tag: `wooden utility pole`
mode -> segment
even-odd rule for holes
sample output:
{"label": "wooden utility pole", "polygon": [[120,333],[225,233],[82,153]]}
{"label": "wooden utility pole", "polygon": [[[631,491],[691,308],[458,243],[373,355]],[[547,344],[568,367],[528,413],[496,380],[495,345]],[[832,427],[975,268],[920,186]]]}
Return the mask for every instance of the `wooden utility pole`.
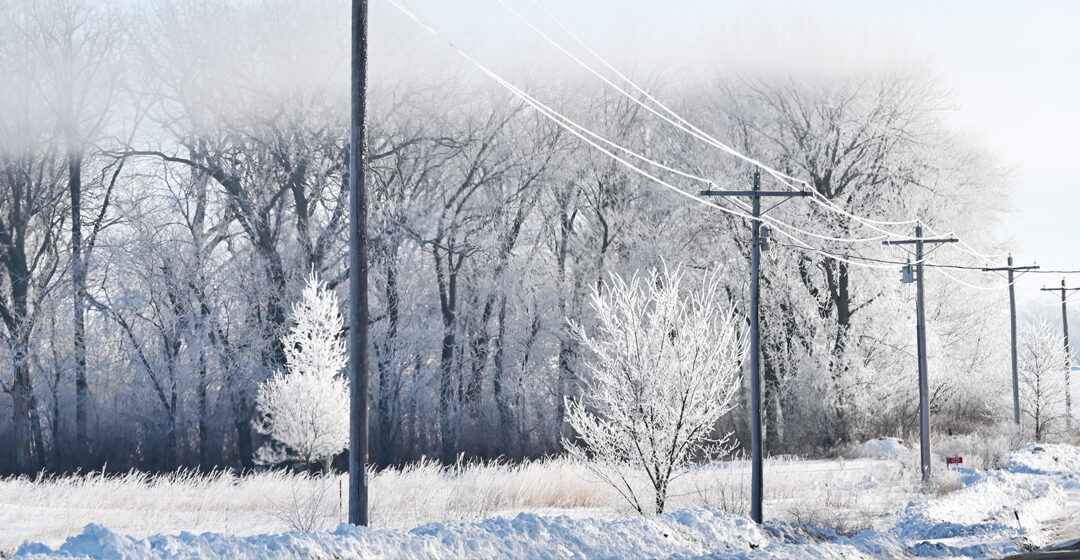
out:
{"label": "wooden utility pole", "polygon": [[750,296],[750,366],[749,377],[750,392],[749,399],[751,448],[752,462],[751,517],[757,524],[762,523],[763,479],[760,366],[759,297],[759,278],[761,243],[761,197],[777,197],[786,198],[811,196],[813,193],[806,191],[760,191],[760,172],[755,171],[753,178],[753,189],[749,191],[706,190],[699,193],[703,196],[749,196],[752,202],[752,225]]}
{"label": "wooden utility pole", "polygon": [[988,268],[983,268],[983,272],[992,272],[1007,271],[1010,302],[1011,353],[1014,414],[1014,422],[1018,430],[1021,424],[1017,348],[1017,322],[1015,298],[1015,271],[1026,271],[1038,269],[1037,265],[1023,266],[1013,266],[1013,257],[1009,254],[1006,267]]}
{"label": "wooden utility pole", "polygon": [[919,377],[920,411],[920,436],[922,481],[927,484],[930,480],[931,472],[930,439],[930,420],[927,351],[925,317],[924,284],[924,244],[934,244],[953,243],[959,241],[954,238],[943,238],[931,239],[923,238],[922,225],[916,225],[915,239],[908,240],[884,241],[884,245],[902,245],[911,244],[915,245],[915,271],[917,288],[916,293],[916,307],[917,323],[916,327]]}
{"label": "wooden utility pole", "polygon": [[350,283],[349,326],[350,434],[349,457],[349,524],[368,526],[368,392],[367,351],[368,319],[365,175],[367,165],[366,146],[366,93],[368,0],[352,0],[352,60],[350,153],[349,158],[350,225],[349,272]]}
{"label": "wooden utility pole", "polygon": [[1062,278],[1060,288],[1041,288],[1041,291],[1056,292],[1060,292],[1062,315],[1063,336],[1065,353],[1065,391],[1066,413],[1066,427],[1070,434],[1072,429],[1072,405],[1070,381],[1071,374],[1072,360],[1070,348],[1067,312],[1067,303],[1068,293],[1080,290],[1080,288],[1067,288],[1065,279]]}

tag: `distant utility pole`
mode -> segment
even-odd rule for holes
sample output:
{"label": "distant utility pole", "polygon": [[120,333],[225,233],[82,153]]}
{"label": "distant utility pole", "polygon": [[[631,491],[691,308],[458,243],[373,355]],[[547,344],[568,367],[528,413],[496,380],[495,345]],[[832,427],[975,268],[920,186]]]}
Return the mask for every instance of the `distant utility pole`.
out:
{"label": "distant utility pole", "polygon": [[1017,348],[1017,327],[1015,297],[1015,272],[1034,270],[1040,268],[1036,265],[1024,266],[1013,266],[1013,257],[1009,254],[1006,267],[988,268],[983,268],[983,272],[992,272],[1007,271],[1010,302],[1011,348],[1011,356],[1014,412],[1014,422],[1018,430],[1021,424]]}
{"label": "distant utility pole", "polygon": [[919,375],[920,419],[921,467],[923,482],[929,482],[931,474],[930,439],[930,420],[928,374],[924,293],[924,244],[941,244],[958,242],[956,238],[941,238],[931,239],[923,238],[922,225],[916,225],[915,239],[909,240],[885,241],[884,245],[900,245],[915,244],[915,278],[916,284],[917,346]]}
{"label": "distant utility pole", "polygon": [[1070,288],[1066,287],[1066,280],[1062,278],[1060,288],[1041,288],[1041,291],[1056,292],[1060,292],[1062,312],[1062,319],[1064,346],[1066,358],[1065,359],[1065,387],[1066,419],[1067,429],[1071,434],[1072,424],[1072,404],[1070,382],[1071,367],[1072,363],[1069,338],[1067,312],[1067,301],[1068,293],[1080,290],[1078,287]]}
{"label": "distant utility pole", "polygon": [[366,158],[366,83],[367,61],[367,26],[368,0],[352,0],[352,63],[350,152],[349,156],[350,230],[349,264],[350,292],[348,316],[349,322],[350,439],[349,452],[349,524],[368,526],[368,420],[367,407],[368,390],[367,353],[368,331],[366,213],[365,186]]}
{"label": "distant utility pole", "polygon": [[752,466],[751,518],[758,524],[762,524],[763,474],[760,373],[759,298],[759,283],[760,253],[762,249],[761,197],[777,197],[786,198],[812,196],[810,191],[760,191],[760,171],[755,171],[753,178],[753,189],[748,191],[706,190],[699,192],[703,196],[719,196],[726,197],[749,196],[752,202],[752,227],[750,297],[750,397],[749,401]]}

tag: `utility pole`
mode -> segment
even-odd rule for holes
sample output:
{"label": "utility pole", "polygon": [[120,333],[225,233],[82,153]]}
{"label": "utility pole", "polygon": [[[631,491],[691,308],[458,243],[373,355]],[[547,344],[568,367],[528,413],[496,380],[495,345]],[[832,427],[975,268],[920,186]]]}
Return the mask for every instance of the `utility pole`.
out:
{"label": "utility pole", "polygon": [[368,526],[368,392],[367,357],[368,327],[365,173],[367,164],[366,139],[367,18],[368,14],[368,0],[352,0],[351,117],[349,168],[350,210],[350,236],[349,259],[350,299],[348,314],[349,324],[350,435],[349,456],[349,524]]}
{"label": "utility pole", "polygon": [[1065,387],[1066,419],[1067,429],[1071,434],[1072,426],[1072,404],[1070,382],[1071,367],[1072,363],[1069,338],[1067,312],[1067,302],[1068,292],[1072,292],[1080,290],[1080,288],[1067,288],[1065,279],[1062,278],[1060,288],[1041,288],[1041,291],[1056,292],[1060,291],[1062,314],[1063,337],[1064,341],[1065,356]]}
{"label": "utility pole", "polygon": [[1014,415],[1014,422],[1018,430],[1021,426],[1017,348],[1017,327],[1015,297],[1015,271],[1028,271],[1040,268],[1034,265],[1028,266],[1013,266],[1013,257],[1009,254],[1006,267],[988,268],[983,268],[983,272],[992,272],[1007,271],[1010,303],[1011,353]]}
{"label": "utility pole", "polygon": [[755,171],[753,178],[753,187],[751,191],[706,190],[699,192],[703,196],[723,196],[727,197],[746,196],[751,198],[753,219],[752,223],[750,297],[750,390],[749,403],[752,464],[751,517],[754,522],[761,524],[763,520],[762,508],[763,494],[763,473],[760,368],[759,293],[760,253],[762,249],[761,197],[778,197],[784,199],[778,205],[790,198],[812,196],[810,191],[760,191],[760,171]]}
{"label": "utility pole", "polygon": [[941,244],[958,242],[956,238],[941,238],[931,239],[923,238],[922,224],[916,226],[915,239],[907,240],[885,241],[883,245],[900,245],[915,244],[916,313],[917,317],[916,329],[919,377],[920,411],[920,435],[922,479],[924,483],[930,482],[931,472],[930,441],[930,419],[927,352],[925,316],[924,283],[924,244]]}

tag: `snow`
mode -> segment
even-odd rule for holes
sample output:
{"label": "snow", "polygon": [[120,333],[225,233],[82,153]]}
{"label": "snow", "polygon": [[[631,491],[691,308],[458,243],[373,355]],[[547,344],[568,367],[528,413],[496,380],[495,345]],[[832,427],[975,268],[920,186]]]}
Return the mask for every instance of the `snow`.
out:
{"label": "snow", "polygon": [[1070,479],[1075,484],[1078,479],[1077,468],[1080,464],[1080,448],[1067,445],[1051,445],[1027,444],[1020,453],[1014,453],[1010,455],[1007,467],[1008,471],[1035,474],[1047,474],[1064,476]]}
{"label": "snow", "polygon": [[275,558],[363,557],[448,558],[652,558],[687,557],[744,558],[756,557],[791,558],[817,557],[859,558],[874,554],[903,552],[903,547],[886,535],[857,539],[843,539],[791,527],[756,527],[749,519],[700,510],[685,510],[656,517],[609,521],[521,514],[511,519],[495,518],[468,525],[431,524],[409,531],[371,530],[343,525],[333,532],[292,533],[226,539],[217,534],[157,536],[142,540],[121,536],[93,524],[81,535],[71,539],[55,551],[41,545],[25,545],[16,557],[173,558],[179,557],[268,559]]}
{"label": "snow", "polygon": [[993,558],[1054,542],[1064,523],[1075,523],[1080,501],[1080,449],[1066,445],[1029,445],[1009,455],[1005,469],[984,472],[966,468],[940,472],[938,476],[956,476],[961,489],[938,496],[925,494],[869,529],[848,537],[816,526],[770,521],[759,528],[746,517],[692,507],[654,517],[618,519],[528,513],[491,517],[475,523],[432,523],[411,529],[370,529],[340,525],[335,531],[295,532],[249,536],[227,536],[217,533],[157,535],[146,538],[128,537],[94,523],[56,548],[40,543],[26,543],[16,552],[16,558],[249,558],[253,559],[385,557],[426,559],[461,558],[779,558],[791,559],[836,558],[958,557]]}
{"label": "snow", "polygon": [[912,456],[912,452],[905,447],[902,441],[896,438],[877,438],[866,442],[859,446],[855,451],[854,456],[861,458],[873,458],[907,460]]}

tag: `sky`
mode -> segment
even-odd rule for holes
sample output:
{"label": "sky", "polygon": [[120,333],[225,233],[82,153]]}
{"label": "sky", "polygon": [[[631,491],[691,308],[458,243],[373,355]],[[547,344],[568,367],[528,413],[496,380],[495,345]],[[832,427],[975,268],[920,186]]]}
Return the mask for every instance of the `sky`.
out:
{"label": "sky", "polygon": [[[1080,31],[1080,2],[929,1],[883,2],[816,0],[812,3],[787,0],[732,1],[728,0],[541,0],[541,4],[604,55],[631,69],[691,67],[720,61],[724,64],[768,65],[777,68],[799,68],[807,65],[876,66],[915,64],[930,68],[950,95],[955,108],[948,117],[951,125],[994,153],[1010,171],[1011,206],[997,233],[1008,240],[1018,265],[1036,262],[1046,269],[1080,269],[1079,239],[1080,179],[1074,164],[1080,154]],[[574,64],[551,46],[544,52],[540,40],[496,0],[401,0],[409,7],[464,48],[499,66],[500,59],[513,58],[525,50],[551,64]],[[1059,285],[1060,276],[1031,275],[1019,283],[1022,298],[1046,301],[1052,297],[1037,290],[1041,285]],[[383,0],[372,0],[372,27],[383,23],[393,28],[406,20]],[[542,23],[543,14],[528,0],[504,0],[531,19]],[[433,39],[416,48],[419,53],[446,47]],[[1080,274],[1072,278],[1080,286]]]}

